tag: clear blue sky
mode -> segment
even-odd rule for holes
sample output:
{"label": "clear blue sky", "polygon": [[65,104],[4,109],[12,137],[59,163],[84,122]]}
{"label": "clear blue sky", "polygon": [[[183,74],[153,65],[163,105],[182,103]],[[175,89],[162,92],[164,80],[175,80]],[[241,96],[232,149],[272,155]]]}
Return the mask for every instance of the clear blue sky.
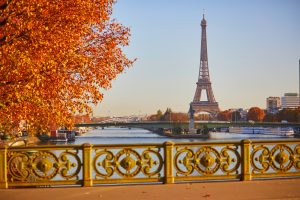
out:
{"label": "clear blue sky", "polygon": [[119,0],[114,7],[113,16],[119,22],[131,28],[131,45],[124,50],[130,58],[137,58],[136,63],[113,81],[111,89],[104,92],[104,99],[94,110],[94,115],[101,116],[119,116],[135,114],[149,114],[154,113],[159,109],[165,110],[168,106],[174,111],[187,112],[195,92],[200,60],[200,43],[201,29],[200,24],[204,8],[207,21],[208,57],[210,76],[215,97],[219,103],[221,110],[232,108],[249,108],[253,106],[265,108],[266,97],[271,96],[282,96],[287,92],[298,92],[298,64],[300,56],[300,0],[254,0],[250,1],[242,0],[217,1],[211,0]]}

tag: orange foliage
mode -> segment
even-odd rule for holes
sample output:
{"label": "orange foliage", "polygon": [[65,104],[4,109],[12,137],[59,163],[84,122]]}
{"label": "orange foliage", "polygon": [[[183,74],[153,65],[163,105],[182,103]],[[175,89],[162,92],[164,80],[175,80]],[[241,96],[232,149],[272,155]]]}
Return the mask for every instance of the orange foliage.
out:
{"label": "orange foliage", "polygon": [[0,131],[10,132],[19,124],[20,120],[25,120],[31,132],[46,131],[50,125],[72,127],[74,121],[72,116],[76,113],[91,112],[90,103],[96,104],[104,98],[101,89],[111,88],[111,80],[134,62],[125,57],[121,47],[128,45],[129,29],[123,26],[110,18],[114,1],[115,0],[8,0],[0,2]]}
{"label": "orange foliage", "polygon": [[277,118],[279,121],[283,121],[284,119],[284,121],[293,122],[299,122],[300,120],[300,109],[299,107],[295,109],[288,108],[280,110],[277,114]]}
{"label": "orange foliage", "polygon": [[172,113],[171,118],[172,121],[178,122],[182,122],[190,120],[188,118],[188,114],[186,113]]}
{"label": "orange foliage", "polygon": [[168,109],[165,114],[162,116],[161,116],[158,114],[154,114],[149,116],[148,119],[150,121],[170,121],[170,120],[174,122],[181,122],[188,121],[188,114],[186,113],[179,113],[181,112],[176,113],[171,111],[169,113]]}
{"label": "orange foliage", "polygon": [[102,122],[110,119],[110,117],[94,117],[90,119],[92,120],[90,121],[95,122]]}
{"label": "orange foliage", "polygon": [[74,123],[91,123],[92,121],[89,115],[75,115],[74,118]]}
{"label": "orange foliage", "polygon": [[160,121],[161,120],[155,113],[154,115],[150,115],[147,120],[150,121]]}
{"label": "orange foliage", "polygon": [[230,121],[231,119],[232,113],[228,110],[224,110],[226,111],[223,111],[219,113],[218,112],[217,119],[220,121]]}
{"label": "orange foliage", "polygon": [[258,121],[262,121],[264,118],[265,114],[264,110],[261,109],[257,107],[254,107],[250,108],[247,115],[247,119],[249,120]]}
{"label": "orange foliage", "polygon": [[266,122],[278,122],[278,115],[270,113],[269,113],[265,115],[263,121]]}

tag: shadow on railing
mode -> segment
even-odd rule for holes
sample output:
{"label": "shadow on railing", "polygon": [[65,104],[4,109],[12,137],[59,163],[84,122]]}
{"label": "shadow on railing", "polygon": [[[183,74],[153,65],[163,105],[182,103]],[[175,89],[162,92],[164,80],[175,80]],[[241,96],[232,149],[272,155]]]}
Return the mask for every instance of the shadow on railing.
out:
{"label": "shadow on railing", "polygon": [[97,145],[86,144],[80,145],[42,146],[14,147],[0,147],[0,188],[62,185],[67,186],[90,186],[102,184],[147,183],[167,183],[200,181],[219,180],[223,181],[230,180],[248,180],[264,178],[299,177],[300,173],[300,140],[296,140],[256,141],[244,140],[240,142],[224,142],[178,143],[166,142],[163,144],[131,144]]}

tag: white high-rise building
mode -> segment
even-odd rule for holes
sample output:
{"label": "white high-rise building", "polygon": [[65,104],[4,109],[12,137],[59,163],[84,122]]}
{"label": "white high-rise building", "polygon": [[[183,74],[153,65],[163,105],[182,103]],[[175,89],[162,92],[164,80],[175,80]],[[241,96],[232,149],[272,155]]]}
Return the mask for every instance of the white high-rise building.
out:
{"label": "white high-rise building", "polygon": [[281,97],[281,104],[282,108],[296,108],[300,106],[299,101],[299,97],[297,93],[285,93],[283,97]]}

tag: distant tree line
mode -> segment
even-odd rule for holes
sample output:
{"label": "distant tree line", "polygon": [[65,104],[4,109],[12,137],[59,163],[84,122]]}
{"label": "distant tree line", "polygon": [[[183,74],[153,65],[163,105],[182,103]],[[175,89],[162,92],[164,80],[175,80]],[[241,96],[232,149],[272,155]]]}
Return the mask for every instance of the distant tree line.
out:
{"label": "distant tree line", "polygon": [[284,109],[280,110],[277,114],[267,114],[265,117],[266,120],[265,121],[275,122],[279,121],[279,122],[284,120],[288,122],[300,122],[300,107],[299,107],[295,109]]}
{"label": "distant tree line", "polygon": [[[242,114],[240,110],[231,111],[233,110],[228,110],[222,111],[217,114],[216,119],[213,119],[209,114],[203,114],[195,115],[195,120],[209,120],[230,121],[244,121],[265,122],[280,122],[284,121],[291,122],[300,122],[300,108],[290,109],[292,108],[283,109],[276,113],[269,113],[265,110],[258,107],[251,107],[246,114]],[[180,112],[173,112],[171,108],[167,108],[164,113],[159,109],[156,114],[154,114],[148,117],[148,121],[168,121],[181,122],[189,120],[188,114]]]}
{"label": "distant tree line", "polygon": [[151,121],[183,121],[188,121],[188,115],[187,113],[175,112],[172,111],[171,108],[167,108],[165,112],[164,113],[159,109],[156,114],[154,114],[148,117],[148,120]]}
{"label": "distant tree line", "polygon": [[[150,115],[148,118],[149,121],[168,121],[181,122],[188,121],[189,119],[188,113],[177,112],[173,112],[171,108],[167,108],[165,112],[164,113],[159,109],[156,114]],[[215,120],[208,114],[197,114],[199,115],[195,115],[194,118],[196,120],[204,120],[206,121],[211,120]]]}
{"label": "distant tree line", "polygon": [[[280,110],[278,113],[269,113],[262,109],[258,107],[253,107],[248,110],[246,117],[246,120],[250,121],[249,120],[257,122],[279,122],[283,121],[292,122],[300,122],[300,107],[295,109],[293,109],[289,108]],[[217,116],[217,120],[224,121],[241,121],[242,119],[241,113],[238,111],[234,111],[227,110],[220,112]]]}

